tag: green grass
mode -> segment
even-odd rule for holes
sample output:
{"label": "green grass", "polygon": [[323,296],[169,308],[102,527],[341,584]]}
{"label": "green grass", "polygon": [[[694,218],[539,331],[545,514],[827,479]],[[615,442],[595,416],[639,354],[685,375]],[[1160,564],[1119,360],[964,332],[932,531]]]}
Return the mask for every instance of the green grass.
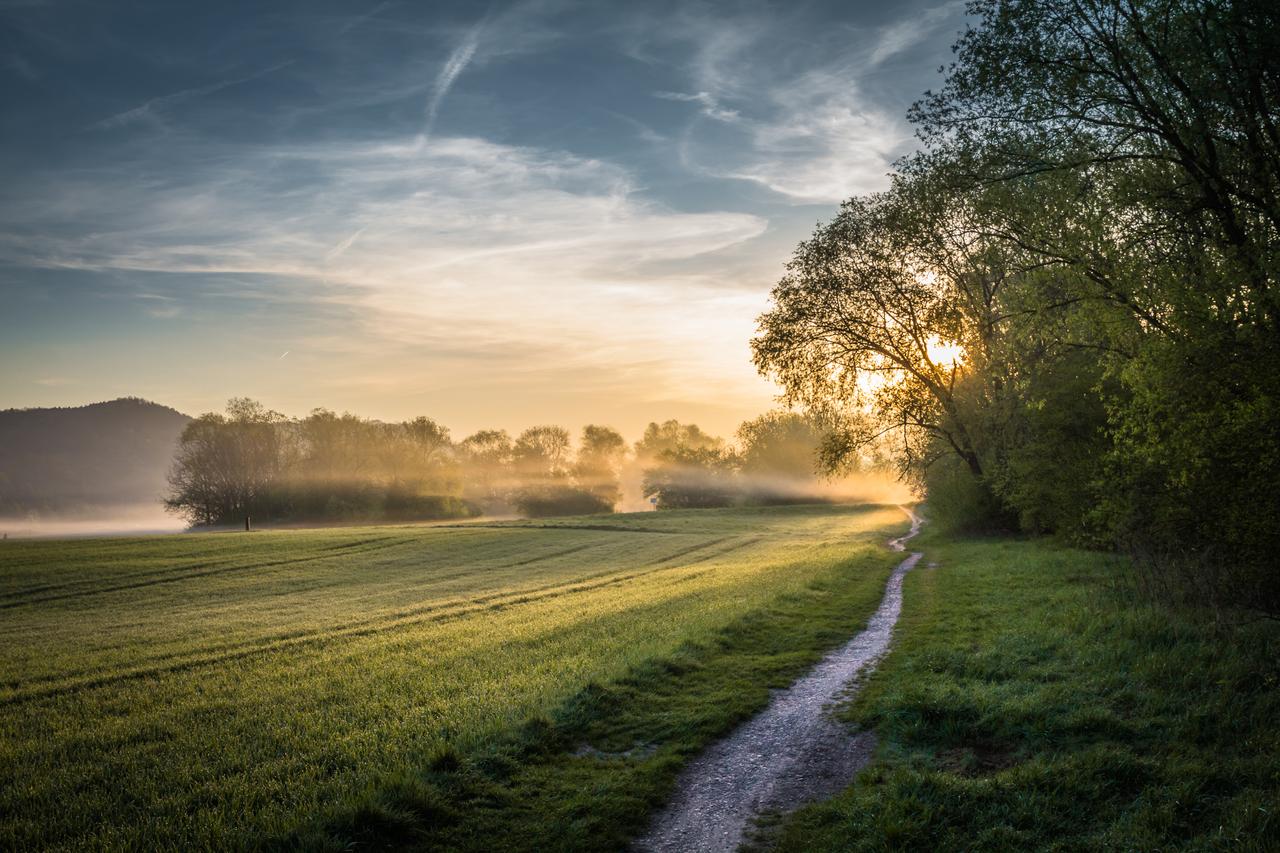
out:
{"label": "green grass", "polygon": [[852,787],[830,801],[805,808],[764,834],[771,844],[784,851],[937,850],[1280,850],[1280,625],[1261,621],[1226,629],[1144,604],[1117,583],[1126,571],[1119,559],[1022,540],[958,540],[927,534],[916,544],[939,568],[919,568],[906,579],[904,612],[891,654],[848,712],[851,719],[876,730],[881,743],[875,760]]}
{"label": "green grass", "polygon": [[485,849],[499,836],[513,849],[617,846],[665,796],[686,757],[765,705],[771,686],[782,686],[863,624],[895,559],[880,543],[905,525],[894,508],[798,507],[766,510],[695,511],[482,526],[361,528],[62,542],[5,542],[0,557],[0,848],[238,848],[258,846],[339,847],[354,841]]}

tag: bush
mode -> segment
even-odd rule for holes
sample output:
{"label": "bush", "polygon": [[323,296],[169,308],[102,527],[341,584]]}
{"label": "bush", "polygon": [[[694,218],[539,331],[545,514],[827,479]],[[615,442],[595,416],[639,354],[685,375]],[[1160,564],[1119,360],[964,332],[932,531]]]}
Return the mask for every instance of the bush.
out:
{"label": "bush", "polygon": [[943,457],[930,466],[925,475],[928,514],[931,521],[941,529],[954,532],[981,533],[1006,532],[1018,529],[1018,518],[1004,506],[988,485],[975,477],[964,462],[956,457]]}
{"label": "bush", "polygon": [[614,509],[613,503],[607,499],[585,489],[559,484],[527,486],[514,494],[514,504],[523,515],[530,517],[543,517],[611,513]]}

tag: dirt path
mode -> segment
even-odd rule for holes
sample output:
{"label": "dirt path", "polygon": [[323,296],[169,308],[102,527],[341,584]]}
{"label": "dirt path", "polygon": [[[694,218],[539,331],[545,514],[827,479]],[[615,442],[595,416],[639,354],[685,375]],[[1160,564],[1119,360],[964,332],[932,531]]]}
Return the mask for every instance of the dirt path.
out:
{"label": "dirt path", "polygon": [[[829,797],[845,787],[869,759],[875,743],[871,732],[853,732],[826,713],[826,706],[847,693],[846,688],[857,674],[869,671],[888,648],[901,608],[903,577],[921,557],[917,551],[903,560],[890,576],[882,602],[865,629],[786,690],[775,694],[766,710],[693,760],[678,779],[676,795],[635,847],[638,851],[736,851],[754,817],[765,811],[787,812],[806,802]],[[905,551],[905,542],[917,534],[923,520],[904,507],[912,522],[910,533],[888,543],[894,550]]]}

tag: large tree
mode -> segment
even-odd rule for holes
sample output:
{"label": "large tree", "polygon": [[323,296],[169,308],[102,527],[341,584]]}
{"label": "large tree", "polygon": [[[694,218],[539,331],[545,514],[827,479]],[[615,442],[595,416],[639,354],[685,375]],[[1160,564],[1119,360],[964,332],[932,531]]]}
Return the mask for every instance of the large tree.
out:
{"label": "large tree", "polygon": [[246,397],[229,400],[225,414],[206,414],[192,421],[183,432],[169,480],[171,491],[165,502],[167,507],[195,524],[210,524],[234,522],[254,511],[268,489],[274,485],[288,457],[280,428],[285,418]]}
{"label": "large tree", "polygon": [[987,359],[1000,314],[998,299],[1008,277],[1004,255],[968,223],[963,207],[946,205],[925,180],[901,178],[891,191],[845,202],[838,215],[797,248],[786,275],[772,292],[773,308],[759,319],[759,335],[751,342],[756,365],[783,386],[785,402],[804,406],[821,419],[836,425],[823,458],[832,469],[891,434],[899,449],[904,471],[929,463],[940,446],[959,456],[977,477],[983,476],[979,442],[958,397],[959,384]]}

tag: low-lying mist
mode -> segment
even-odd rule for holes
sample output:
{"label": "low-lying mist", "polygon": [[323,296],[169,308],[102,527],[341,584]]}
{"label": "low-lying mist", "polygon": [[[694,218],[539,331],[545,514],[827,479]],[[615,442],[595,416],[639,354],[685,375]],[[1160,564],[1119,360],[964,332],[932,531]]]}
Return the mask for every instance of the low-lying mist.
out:
{"label": "low-lying mist", "polygon": [[903,502],[913,498],[909,489],[875,467],[830,479],[814,470],[825,434],[820,426],[798,414],[774,411],[744,423],[730,441],[704,432],[696,425],[672,420],[650,423],[639,440],[631,443],[609,426],[587,425],[577,437],[558,425],[533,426],[513,436],[502,430],[482,430],[456,441],[446,427],[426,417],[393,424],[317,409],[305,418],[289,418],[248,399],[232,400],[224,414],[210,413],[188,421],[178,439],[163,500],[143,504],[123,498],[117,507],[99,500],[30,507],[11,497],[0,530],[10,537],[116,535],[178,531],[187,528],[242,529],[250,519],[254,528],[442,521],[502,517],[547,517],[688,508],[827,502]]}
{"label": "low-lying mist", "polygon": [[61,511],[55,514],[35,513],[19,516],[0,516],[0,536],[8,539],[89,537],[94,536],[122,536],[181,532],[187,528],[186,522],[165,511],[160,501],[143,504],[129,504],[86,507],[75,511]]}

